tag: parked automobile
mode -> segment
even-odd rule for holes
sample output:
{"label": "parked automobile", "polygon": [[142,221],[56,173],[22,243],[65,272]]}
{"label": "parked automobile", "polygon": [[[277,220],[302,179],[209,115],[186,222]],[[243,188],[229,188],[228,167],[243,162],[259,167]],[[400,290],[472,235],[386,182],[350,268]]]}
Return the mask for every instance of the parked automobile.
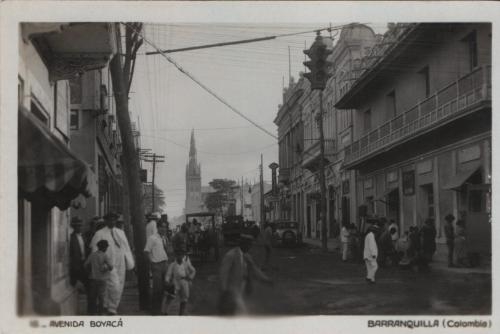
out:
{"label": "parked automobile", "polygon": [[299,230],[299,226],[298,222],[280,220],[282,221],[274,221],[271,225],[273,229],[273,239],[276,245],[277,244],[288,246],[294,245],[296,246],[302,244],[302,235]]}

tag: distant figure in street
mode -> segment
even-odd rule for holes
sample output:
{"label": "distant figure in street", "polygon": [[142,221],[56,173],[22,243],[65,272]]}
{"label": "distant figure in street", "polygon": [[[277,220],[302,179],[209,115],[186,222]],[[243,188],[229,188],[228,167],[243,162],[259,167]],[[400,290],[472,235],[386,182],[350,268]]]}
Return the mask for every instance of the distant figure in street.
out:
{"label": "distant figure in street", "polygon": [[466,252],[465,241],[466,243],[465,221],[460,218],[456,223],[456,229],[454,241],[455,263],[458,266],[462,267],[467,266]]}
{"label": "distant figure in street", "polygon": [[92,218],[89,222],[87,231],[83,233],[83,238],[85,243],[85,247],[86,257],[88,257],[91,253],[90,243],[94,235],[97,230],[97,226],[99,219],[103,223],[104,221],[100,218],[96,216],[96,217]]}
{"label": "distant figure in street", "polygon": [[340,234],[342,251],[342,261],[346,262],[348,258],[349,245],[349,241],[350,235],[347,224],[343,224]]}
{"label": "distant figure in street", "polygon": [[361,251],[360,251],[362,247],[361,244],[362,240],[359,239],[361,239],[358,231],[355,224],[351,223],[348,226],[349,237],[348,246],[348,259],[349,257],[356,262],[357,262],[362,260]]}
{"label": "distant figure in street", "polygon": [[421,238],[421,251],[420,264],[422,269],[427,270],[429,264],[432,260],[433,255],[436,249],[436,243],[435,239],[437,233],[434,224],[434,219],[428,218],[425,222],[420,232]]}
{"label": "distant figure in street", "polygon": [[177,250],[181,250],[185,253],[187,253],[188,247],[188,234],[187,236],[188,229],[186,225],[182,224],[179,232],[176,233],[172,239],[172,244],[174,251]]}
{"label": "distant figure in street", "polygon": [[[175,295],[179,300],[180,305],[179,310],[179,315],[184,315],[186,307],[190,294],[190,288],[193,280],[196,274],[196,270],[192,265],[189,258],[182,249],[175,249],[175,261],[169,265],[165,278],[165,284],[173,284],[175,288]],[[171,299],[167,299],[167,310]]]}
{"label": "distant figure in street", "polygon": [[376,239],[379,253],[378,254],[378,264],[384,268],[388,263],[388,262],[392,262],[393,257],[394,253],[394,249],[388,223],[386,219],[383,226],[381,226],[381,230],[378,237]]}
{"label": "distant figure in street", "polygon": [[420,241],[418,228],[415,226],[410,226],[409,231],[408,239],[409,241],[408,256],[412,262],[417,258],[420,251]]}
{"label": "distant figure in street", "polygon": [[364,255],[363,255],[366,266],[367,272],[366,280],[373,285],[375,282],[375,275],[378,268],[377,262],[378,252],[378,248],[376,242],[376,238],[375,233],[377,233],[379,229],[378,225],[374,225],[369,228],[368,232],[365,237],[364,248]]}
{"label": "distant figure in street", "polygon": [[160,315],[163,299],[163,284],[166,271],[168,258],[167,253],[167,248],[168,244],[166,236],[167,229],[165,224],[159,223],[157,227],[158,228],[158,232],[147,239],[144,251],[149,261],[152,277],[152,302],[151,309],[153,315]]}
{"label": "distant figure in street", "polygon": [[450,212],[445,218],[446,224],[445,222],[444,230],[448,252],[448,267],[454,267],[454,263],[453,259],[454,255],[454,246],[455,232],[453,224],[455,218]]}
{"label": "distant figure in street", "polygon": [[263,236],[263,242],[265,253],[265,263],[264,267],[267,269],[268,265],[269,267],[270,258],[272,250],[272,243],[273,233],[272,228],[270,224],[266,222],[264,231]]}
{"label": "distant figure in street", "polygon": [[393,247],[395,247],[397,242],[399,238],[399,228],[394,219],[391,219],[390,222],[389,227],[389,231],[391,236],[392,244],[393,242]]}
{"label": "distant figure in street", "polygon": [[251,248],[253,239],[251,235],[241,234],[239,240],[239,245],[233,248],[226,253],[221,264],[219,277],[220,281],[220,294],[218,304],[218,310],[220,315],[234,315],[247,313],[245,298],[245,293],[251,293],[253,279],[255,279],[272,284],[272,280],[262,272],[254,262],[252,258],[248,252]]}
{"label": "distant figure in street", "polygon": [[107,226],[96,232],[92,240],[91,245],[93,252],[98,251],[97,243],[101,240],[106,240],[109,246],[106,251],[112,261],[113,268],[109,274],[106,283],[106,290],[104,304],[108,315],[115,315],[120,302],[124,286],[126,270],[131,270],[134,266],[134,261],[128,241],[123,231],[115,227],[118,215],[114,213],[109,213],[104,216]]}
{"label": "distant figure in street", "polygon": [[112,260],[106,252],[109,246],[107,241],[103,239],[97,242],[97,246],[98,250],[92,253],[85,262],[85,266],[90,274],[89,291],[89,299],[88,314],[93,315],[98,315],[103,314],[106,289],[106,283],[109,278],[110,273],[113,268]]}

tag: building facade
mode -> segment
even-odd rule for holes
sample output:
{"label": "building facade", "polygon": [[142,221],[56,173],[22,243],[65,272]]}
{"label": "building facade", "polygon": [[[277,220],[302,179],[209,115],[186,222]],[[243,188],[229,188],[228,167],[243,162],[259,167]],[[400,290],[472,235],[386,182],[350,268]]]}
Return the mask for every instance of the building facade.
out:
{"label": "building facade", "polygon": [[[380,37],[369,27],[359,24],[354,24],[343,27],[328,59],[333,63],[330,71],[332,75],[323,93],[323,102],[324,114],[320,115],[319,96],[318,91],[311,91],[308,80],[301,76],[297,83],[292,81],[284,93],[283,102],[274,121],[278,128],[279,152],[279,176],[281,201],[289,211],[288,218],[299,222],[304,238],[321,238],[320,213],[321,197],[318,172],[320,159],[319,131],[316,118],[323,117],[323,128],[325,139],[325,171],[327,191],[327,229],[328,237],[336,237],[340,228],[340,224],[353,222],[356,210],[355,203],[351,200],[355,186],[355,172],[342,170],[343,156],[343,147],[352,141],[352,110],[343,110],[335,108],[335,104],[341,94],[350,86],[360,69],[362,60],[370,51]],[[334,44],[331,39],[325,38],[326,44]]]}
{"label": "building facade", "polygon": [[110,99],[112,88],[109,67],[98,70],[90,71],[70,81],[71,99],[70,122],[71,148],[77,156],[89,164],[97,176],[94,187],[98,188],[98,196],[88,199],[85,206],[78,213],[85,223],[96,216],[102,216],[108,212],[123,212],[123,189],[120,159],[121,159],[121,139],[119,129],[117,125],[115,104],[114,99]]}
{"label": "building facade", "polygon": [[395,221],[403,232],[411,226],[420,226],[427,218],[435,221],[439,241],[444,239],[444,217],[449,213],[466,221],[467,246],[469,251],[490,254],[491,248],[491,59],[492,24],[474,23],[461,24],[449,23],[444,24],[422,23],[392,25],[381,44],[373,48],[370,57],[365,58],[358,78],[336,103],[336,107],[353,109],[352,143],[345,146],[344,169],[356,173],[355,197],[356,205],[364,215],[384,216]]}
{"label": "building facade", "polygon": [[21,23],[18,44],[19,51],[18,88],[19,104],[18,185],[18,313],[22,315],[37,314],[47,315],[76,314],[78,293],[69,283],[69,255],[70,217],[75,214],[87,198],[97,197],[96,173],[87,163],[76,156],[71,147],[70,117],[71,101],[69,80],[86,72],[105,67],[116,50],[117,41],[113,25],[106,23]]}

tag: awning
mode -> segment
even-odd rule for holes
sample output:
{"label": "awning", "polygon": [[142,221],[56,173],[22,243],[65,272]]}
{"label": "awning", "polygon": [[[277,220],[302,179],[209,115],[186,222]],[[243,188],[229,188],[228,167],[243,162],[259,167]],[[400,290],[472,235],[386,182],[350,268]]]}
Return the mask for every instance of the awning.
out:
{"label": "awning", "polygon": [[86,163],[79,159],[60,141],[47,129],[43,123],[27,110],[21,109],[19,113],[18,173],[18,185],[21,195],[31,201],[36,199],[51,207],[56,206],[63,210],[69,207],[71,201],[81,194],[87,197],[96,196],[95,181],[95,175]]}
{"label": "awning", "polygon": [[394,191],[397,191],[398,189],[398,187],[391,187],[387,189],[384,192],[376,198],[376,200],[380,201],[384,201],[388,195]]}
{"label": "awning", "polygon": [[470,169],[466,171],[460,172],[451,178],[442,188],[442,189],[449,190],[457,190],[476,172],[481,166],[482,165],[478,162]]}

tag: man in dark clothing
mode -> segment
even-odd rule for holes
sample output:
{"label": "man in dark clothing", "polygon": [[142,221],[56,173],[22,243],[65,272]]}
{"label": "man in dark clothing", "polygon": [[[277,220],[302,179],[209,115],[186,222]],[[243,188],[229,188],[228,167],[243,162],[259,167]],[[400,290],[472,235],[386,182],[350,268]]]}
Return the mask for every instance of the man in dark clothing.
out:
{"label": "man in dark clothing", "polygon": [[434,222],[433,219],[427,219],[424,224],[422,228],[420,233],[421,239],[421,264],[424,269],[428,268],[428,264],[432,261],[432,257],[435,252],[436,248],[436,244],[435,240],[436,236],[436,230],[434,226]]}
{"label": "man in dark clothing", "polygon": [[454,229],[453,222],[455,218],[452,214],[448,214],[445,218],[446,223],[444,227],[444,231],[446,239],[446,242],[448,250],[448,267],[454,267],[453,259],[454,255],[454,243],[455,233]]}
{"label": "man in dark clothing", "polygon": [[89,295],[88,276],[86,272],[84,264],[86,259],[86,253],[85,242],[81,232],[83,220],[78,217],[72,217],[71,222],[71,226],[73,230],[70,237],[70,243],[69,247],[70,253],[70,285],[75,286],[79,280],[83,285],[85,289],[87,296],[87,308],[89,309],[91,306],[88,299]]}

